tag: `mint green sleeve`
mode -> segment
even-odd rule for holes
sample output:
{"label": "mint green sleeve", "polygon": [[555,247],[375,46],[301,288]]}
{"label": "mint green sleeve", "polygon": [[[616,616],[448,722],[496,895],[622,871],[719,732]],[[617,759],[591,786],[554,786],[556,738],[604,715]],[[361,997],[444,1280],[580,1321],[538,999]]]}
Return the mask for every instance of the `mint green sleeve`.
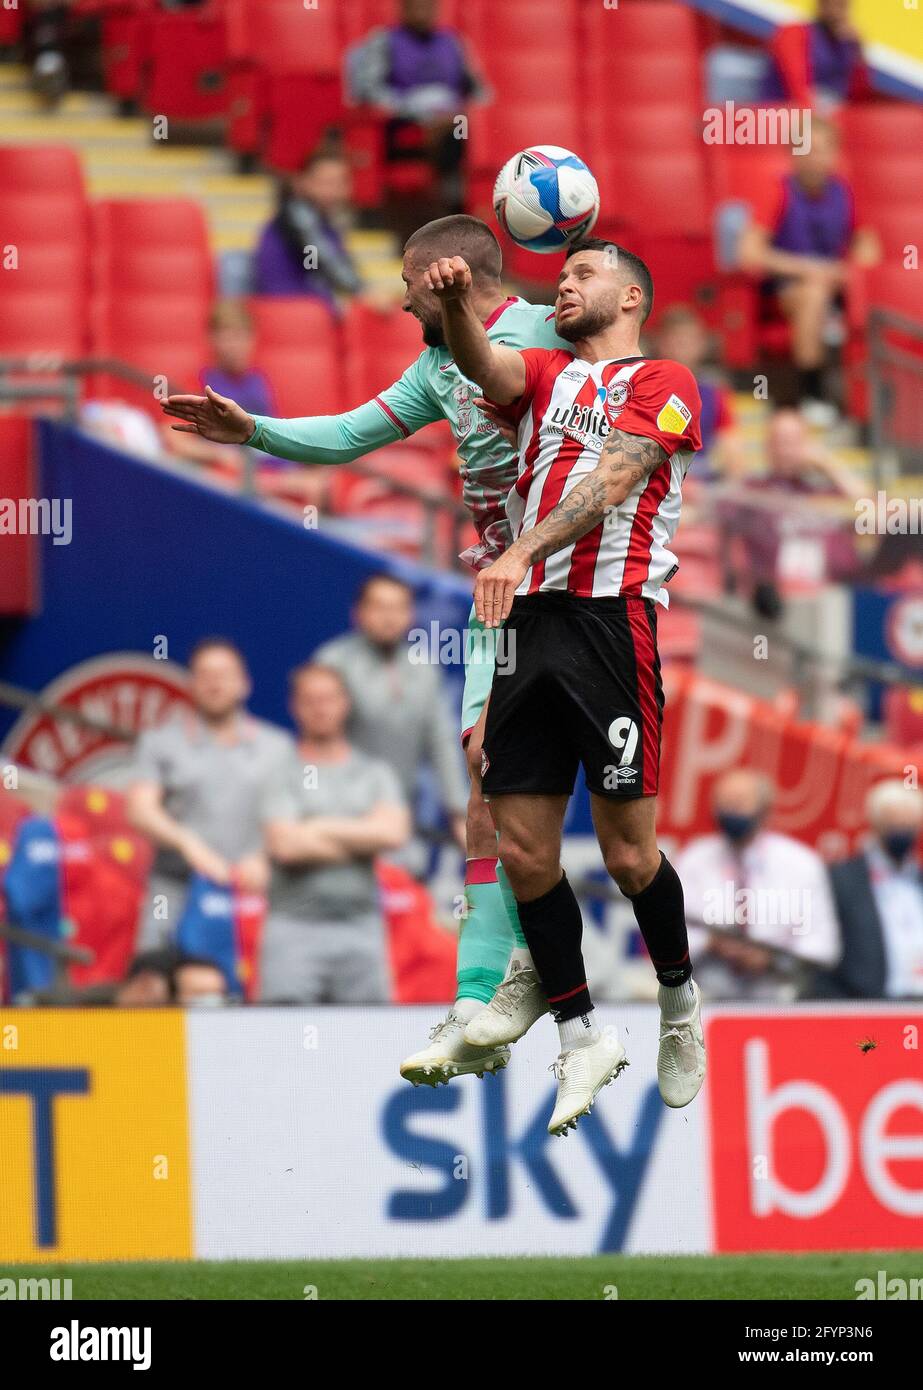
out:
{"label": "mint green sleeve", "polygon": [[418,358],[395,383],[372,400],[341,415],[279,419],[255,415],[255,430],[246,445],[272,455],[310,464],[344,464],[400,438],[406,438],[443,414],[428,390],[423,362]]}

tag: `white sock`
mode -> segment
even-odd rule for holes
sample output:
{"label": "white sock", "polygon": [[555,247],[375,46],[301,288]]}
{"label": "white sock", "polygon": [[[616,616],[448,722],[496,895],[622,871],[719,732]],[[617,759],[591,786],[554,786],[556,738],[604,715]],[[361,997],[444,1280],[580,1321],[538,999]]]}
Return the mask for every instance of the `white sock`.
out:
{"label": "white sock", "polygon": [[532,959],[531,954],[527,947],[516,946],[512,951],[510,957],[507,974],[511,973],[514,962],[518,968],[525,968],[534,969],[534,963]]}
{"label": "white sock", "polygon": [[568,1051],[581,1046],[587,1046],[597,1041],[600,1035],[594,1020],[594,1011],[592,1007],[587,1013],[558,1023],[559,1038],[562,1051]]}
{"label": "white sock", "polygon": [[466,1025],[476,1014],[486,1007],[481,1001],[465,997],[457,999],[452,1006],[451,1012]]}
{"label": "white sock", "polygon": [[671,987],[660,985],[658,989],[658,1002],[662,1016],[669,1021],[676,1021],[688,1018],[694,1009],[696,998],[692,977],[680,985]]}

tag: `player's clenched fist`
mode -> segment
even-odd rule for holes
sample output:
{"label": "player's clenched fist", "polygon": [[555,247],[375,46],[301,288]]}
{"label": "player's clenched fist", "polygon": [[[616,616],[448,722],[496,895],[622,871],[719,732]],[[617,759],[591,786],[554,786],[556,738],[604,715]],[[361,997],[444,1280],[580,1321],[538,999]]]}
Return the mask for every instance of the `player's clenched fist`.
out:
{"label": "player's clenched fist", "polygon": [[436,295],[445,300],[463,298],[468,292],[473,284],[470,268],[462,257],[454,257],[444,257],[432,262],[424,274],[424,282]]}

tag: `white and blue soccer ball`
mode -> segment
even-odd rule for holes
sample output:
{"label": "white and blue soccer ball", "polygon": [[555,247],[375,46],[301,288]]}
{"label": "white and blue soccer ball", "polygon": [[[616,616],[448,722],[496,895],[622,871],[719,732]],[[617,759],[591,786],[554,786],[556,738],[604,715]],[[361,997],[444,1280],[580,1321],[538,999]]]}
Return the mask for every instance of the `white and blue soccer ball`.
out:
{"label": "white and blue soccer ball", "polygon": [[564,148],[551,145],[529,147],[515,155],[501,169],[494,186],[493,203],[498,223],[520,246],[539,253],[553,253],[589,233],[597,218],[599,210],[599,193],[596,181],[588,166],[575,154]]}

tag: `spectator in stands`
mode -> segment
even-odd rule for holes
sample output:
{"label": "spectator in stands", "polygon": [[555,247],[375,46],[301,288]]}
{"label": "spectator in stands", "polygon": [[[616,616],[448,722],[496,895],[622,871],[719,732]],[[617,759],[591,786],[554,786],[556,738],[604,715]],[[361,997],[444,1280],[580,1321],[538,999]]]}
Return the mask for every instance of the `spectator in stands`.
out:
{"label": "spectator in stands", "polygon": [[[176,998],[174,969],[176,964],[176,955],[172,948],[147,951],[135,957],[129,964],[124,980],[113,988],[109,999],[100,998],[97,1002],[110,1002],[117,1007],[159,1007],[172,1005]],[[102,990],[109,990],[109,986],[102,986]],[[84,999],[85,1004],[91,1003],[90,999]]]}
{"label": "spectator in stands", "polygon": [[345,82],[349,98],[354,104],[370,106],[380,112],[385,122],[385,157],[391,167],[410,161],[426,160],[433,169],[439,187],[422,212],[419,191],[413,196],[413,226],[406,225],[398,212],[396,221],[405,237],[424,221],[463,210],[462,167],[467,140],[460,138],[454,124],[472,100],[483,100],[486,92],[462,37],[451,28],[438,26],[439,0],[399,0],[397,25],[375,29],[347,53]]}
{"label": "spectator in stands", "polygon": [[730,390],[706,364],[710,350],[709,330],[701,317],[690,305],[677,304],[668,308],[659,319],[656,336],[659,357],[678,361],[687,367],[695,376],[702,404],[701,419],[702,449],[695,461],[694,477],[701,481],[739,476],[745,471],[746,461],[740,432],[735,422],[733,400]]}
{"label": "spectator in stands", "polygon": [[716,833],[693,839],[679,855],[676,866],[684,887],[691,956],[702,992],[712,999],[790,1000],[797,994],[806,966],[831,965],[839,955],[839,939],[832,898],[823,862],[815,852],[793,838],[765,829],[775,799],[771,781],[755,771],[740,769],[726,773],[715,785],[713,803]]}
{"label": "spectator in stands", "polygon": [[766,196],[743,231],[738,247],[739,265],[747,272],[761,277],[761,291],[766,300],[776,305],[791,327],[791,356],[798,373],[797,399],[812,403],[824,401],[823,370],[831,341],[842,338],[842,302],[853,268],[872,266],[880,256],[877,238],[871,230],[856,227],[852,188],[836,170],[839,149],[837,129],[829,122],[815,117],[810,126],[810,145],[792,158],[792,169],[778,184],[767,187]]}
{"label": "spectator in stands", "polygon": [[255,254],[254,289],[258,295],[312,295],[324,301],[334,313],[340,298],[355,295],[361,288],[361,280],[343,237],[351,200],[351,178],[347,161],[335,151],[322,149],[309,156],[301,171],[287,179],[276,214],[262,231]]}
{"label": "spectator in stands", "polygon": [[292,750],[291,740],[283,731],[250,716],[245,707],[252,687],[244,658],[231,641],[216,636],[199,642],[189,658],[189,691],[193,709],[142,735],[137,744],[133,780],[127,796],[127,813],[133,825],[152,839],[157,849],[140,926],[139,943],[142,949],[168,944],[179,922],[191,875],[196,874],[219,885],[234,881],[254,893],[265,890],[269,870],[263,854],[259,802]]}
{"label": "spectator in stands", "polygon": [[858,478],[832,453],[817,440],[799,412],[790,408],[779,408],[772,413],[766,433],[766,465],[764,474],[747,479],[747,487],[771,489],[780,493],[808,496],[839,496],[853,501],[866,491]]}
{"label": "spectator in stands", "polygon": [[[353,618],[356,630],[324,644],[314,655],[314,659],[341,672],[353,701],[349,735],[356,747],[389,763],[397,774],[408,806],[417,805],[421,769],[428,765],[435,774],[438,788],[455,840],[464,851],[466,810],[468,791],[457,733],[451,716],[449,699],[438,664],[413,663],[407,637],[413,620],[414,596],[408,584],[393,576],[379,572],[363,582],[354,605]],[[422,872],[424,851],[421,844],[410,846],[400,860],[414,872]]]}
{"label": "spectator in stands", "polygon": [[851,21],[849,0],[818,0],[816,19],[812,22],[778,26],[770,47],[770,61],[763,95],[766,101],[785,101],[797,106],[831,108],[850,100],[865,98],[872,94],[869,74],[863,58],[861,41]]}
{"label": "spectator in stands", "polygon": [[174,972],[175,1003],[180,1007],[202,1007],[222,1005],[228,1003],[228,991],[226,979],[221,968],[212,961],[204,958],[183,955],[176,961]]}
{"label": "spectator in stands", "polygon": [[900,779],[878,783],[867,797],[867,816],[870,829],[868,843],[862,852],[830,867],[830,876],[843,944],[842,958],[832,970],[820,972],[815,981],[815,995],[831,998],[923,999],[923,873],[919,852],[923,821],[923,792],[907,787]]}
{"label": "spectator in stands", "polygon": [[265,374],[253,366],[255,331],[252,317],[243,301],[229,299],[216,302],[209,315],[210,363],[200,371],[199,380],[202,390],[207,384],[220,395],[232,397],[251,414],[275,414],[275,404],[271,386]]}
{"label": "spectator in stands", "polygon": [[773,413],[766,434],[766,466],[762,475],[746,477],[733,497],[720,500],[717,517],[725,539],[725,555],[733,557],[735,549],[741,550],[739,569],[753,587],[756,610],[769,619],[780,617],[783,605],[778,590],[788,582],[815,583],[831,577],[850,576],[857,563],[854,507],[830,506],[838,498],[852,503],[864,492],[859,479],[813,436],[799,411],[784,407]]}
{"label": "spectator in stands", "polygon": [[283,775],[264,797],[262,810],[267,850],[272,862],[269,911],[262,942],[260,977],[260,1001],[271,1003],[382,1003],[392,997],[387,947],[374,864],[376,855],[401,848],[410,833],[410,822],[397,777],[387,763],[358,750],[345,737],[351,701],[345,681],[337,670],[312,662],[296,669],[291,678],[291,710],[298,732],[298,752],[291,755]]}

